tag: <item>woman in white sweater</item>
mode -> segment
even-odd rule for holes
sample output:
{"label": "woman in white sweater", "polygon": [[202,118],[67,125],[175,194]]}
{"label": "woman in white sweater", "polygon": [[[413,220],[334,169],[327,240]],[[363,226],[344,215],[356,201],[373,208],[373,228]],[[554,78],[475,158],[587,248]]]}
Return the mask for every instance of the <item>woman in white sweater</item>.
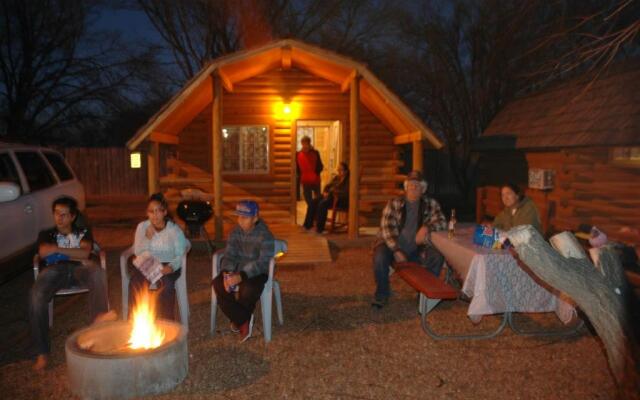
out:
{"label": "woman in white sweater", "polygon": [[[168,205],[164,197],[160,192],[149,196],[147,207],[147,215],[148,219],[138,224],[135,235],[134,246],[134,252],[137,257],[147,252],[161,262],[163,266],[162,271],[163,276],[156,284],[159,291],[158,300],[158,317],[166,319],[173,319],[175,300],[175,282],[181,274],[182,258],[186,250],[188,243],[180,227],[173,222],[168,210]],[[130,268],[131,273],[130,292],[134,295],[130,297],[130,302],[135,300],[135,294],[150,284],[142,273],[136,268]]]}

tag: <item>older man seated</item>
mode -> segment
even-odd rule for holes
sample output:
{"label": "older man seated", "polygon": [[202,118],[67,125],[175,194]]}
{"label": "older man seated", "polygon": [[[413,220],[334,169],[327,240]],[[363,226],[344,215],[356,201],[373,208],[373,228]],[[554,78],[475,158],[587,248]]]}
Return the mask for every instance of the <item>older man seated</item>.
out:
{"label": "older man seated", "polygon": [[422,265],[435,275],[439,275],[445,258],[432,245],[430,241],[430,232],[446,230],[446,219],[439,204],[436,200],[425,195],[427,184],[419,171],[412,171],[404,182],[405,195],[388,200],[383,211],[379,229],[378,239],[374,248],[373,263],[373,270],[376,283],[376,289],[372,306],[380,309],[386,305],[390,296],[389,269],[393,262],[415,262]]}

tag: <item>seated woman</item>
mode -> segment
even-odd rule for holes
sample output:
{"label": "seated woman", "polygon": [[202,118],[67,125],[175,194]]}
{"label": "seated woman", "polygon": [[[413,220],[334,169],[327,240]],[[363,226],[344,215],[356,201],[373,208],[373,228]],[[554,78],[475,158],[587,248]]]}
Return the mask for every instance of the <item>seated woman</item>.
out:
{"label": "seated woman", "polygon": [[534,202],[529,198],[525,196],[520,187],[512,183],[508,183],[501,188],[501,198],[505,207],[496,217],[492,226],[502,230],[508,230],[516,226],[523,225],[531,225],[542,234],[541,220]]}
{"label": "seated woman", "polygon": [[348,208],[349,200],[349,170],[348,165],[344,162],[340,162],[338,169],[338,175],[334,177],[330,183],[324,188],[322,196],[317,207],[316,218],[316,228],[318,233],[322,233],[324,230],[329,209],[333,207],[334,201],[337,198],[337,208],[344,209]]}
{"label": "seated woman", "polygon": [[[158,318],[173,319],[175,300],[175,282],[181,274],[182,258],[187,248],[187,241],[183,232],[179,226],[173,222],[168,210],[168,205],[164,197],[160,192],[150,196],[147,203],[147,213],[148,219],[138,224],[135,235],[134,248],[134,255],[139,256],[146,251],[161,262],[163,266],[162,272],[163,276],[157,283],[159,291],[158,300]],[[137,268],[131,266],[130,294],[130,304],[137,293],[144,287],[149,286],[149,282]]]}

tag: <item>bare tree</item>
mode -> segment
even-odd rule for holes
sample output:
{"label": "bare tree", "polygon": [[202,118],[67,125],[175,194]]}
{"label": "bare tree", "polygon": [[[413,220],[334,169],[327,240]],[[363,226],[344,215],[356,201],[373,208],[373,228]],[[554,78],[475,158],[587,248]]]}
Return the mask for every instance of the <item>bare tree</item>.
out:
{"label": "bare tree", "polygon": [[94,32],[89,37],[87,25],[96,2],[77,0],[2,0],[0,7],[0,79],[1,114],[7,129],[6,139],[27,142],[36,142],[64,140],[65,136],[61,132],[70,130],[99,117],[105,103],[127,79],[127,71],[120,69],[124,64],[117,38]]}

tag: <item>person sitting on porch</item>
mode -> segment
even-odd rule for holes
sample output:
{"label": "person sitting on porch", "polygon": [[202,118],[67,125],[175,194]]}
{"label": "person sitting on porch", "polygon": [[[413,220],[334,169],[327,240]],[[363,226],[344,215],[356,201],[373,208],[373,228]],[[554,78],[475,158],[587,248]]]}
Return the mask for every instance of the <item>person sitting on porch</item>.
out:
{"label": "person sitting on porch", "polygon": [[536,230],[542,234],[542,226],[539,214],[535,204],[531,199],[525,196],[522,190],[518,185],[512,183],[508,183],[501,188],[501,198],[505,207],[496,217],[493,223],[493,227],[503,230],[508,230],[516,226],[523,225],[532,225]]}
{"label": "person sitting on porch", "polygon": [[303,227],[307,230],[311,230],[316,212],[317,199],[320,197],[320,182],[321,184],[320,174],[323,169],[323,165],[318,151],[311,146],[311,140],[308,136],[304,136],[301,140],[302,149],[296,153],[296,164],[298,177],[303,188],[303,193],[307,208]]}
{"label": "person sitting on porch", "polygon": [[89,308],[92,321],[115,320],[117,317],[114,312],[108,310],[107,281],[105,272],[94,259],[92,251],[94,243],[91,230],[78,222],[79,211],[76,200],[69,197],[61,197],[53,201],[52,208],[55,226],[41,233],[38,238],[38,254],[45,267],[38,275],[30,293],[29,316],[31,331],[37,354],[33,370],[42,370],[47,366],[50,349],[48,304],[59,289],[74,286],[83,286],[89,289]]}
{"label": "person sitting on porch", "polygon": [[385,306],[391,293],[389,281],[389,268],[393,262],[416,262],[422,265],[435,275],[439,277],[445,257],[430,243],[430,232],[445,230],[447,226],[445,217],[438,202],[434,199],[425,195],[427,184],[420,171],[412,171],[404,182],[405,196],[396,197],[388,201],[382,213],[378,238],[374,246],[373,257],[373,269],[376,286],[372,307],[381,308]]}
{"label": "person sitting on porch", "polygon": [[349,201],[349,170],[348,165],[344,162],[340,162],[338,170],[338,175],[334,177],[330,183],[324,187],[322,196],[319,200],[316,217],[316,229],[318,233],[322,233],[325,227],[328,211],[334,204],[336,201],[336,207],[340,209],[347,209]]}
{"label": "person sitting on porch", "polygon": [[236,205],[237,224],[230,233],[221,264],[221,272],[212,282],[220,309],[231,321],[231,330],[235,333],[240,333],[240,339],[241,343],[251,338],[254,320],[253,314],[257,301],[259,300],[268,277],[270,260],[274,255],[274,237],[265,223],[259,216],[259,206],[255,201],[243,200]]}
{"label": "person sitting on porch", "polygon": [[[150,254],[162,263],[162,276],[155,286],[159,290],[158,299],[158,317],[165,319],[174,319],[175,295],[175,282],[181,276],[182,258],[187,248],[188,243],[182,230],[173,220],[168,210],[168,204],[162,193],[155,193],[150,196],[147,202],[147,220],[140,222],[137,226],[134,238],[134,253],[136,257],[140,256],[144,253]],[[129,270],[131,277],[128,293],[134,294],[129,297],[130,305],[134,305],[136,294],[145,288],[150,289],[149,281],[138,268],[130,265]]]}

